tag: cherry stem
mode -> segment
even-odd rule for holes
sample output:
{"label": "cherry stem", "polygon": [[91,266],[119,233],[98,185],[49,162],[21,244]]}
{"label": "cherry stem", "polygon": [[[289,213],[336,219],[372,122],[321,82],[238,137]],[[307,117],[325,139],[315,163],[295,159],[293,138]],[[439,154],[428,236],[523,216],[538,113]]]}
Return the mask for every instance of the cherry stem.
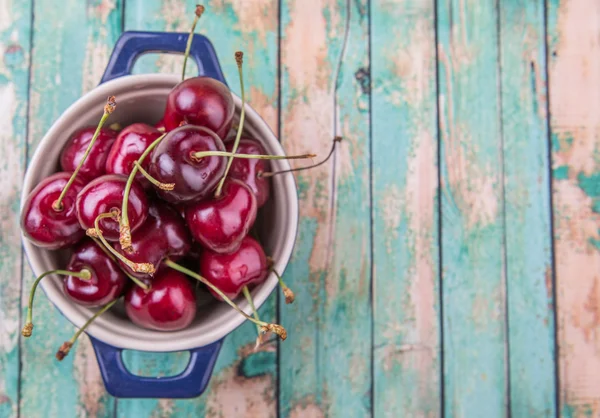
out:
{"label": "cherry stem", "polygon": [[[243,291],[243,293],[251,308],[253,312],[253,315],[256,320],[260,321],[260,318],[254,303],[253,299],[247,286],[244,286]],[[260,338],[261,332],[261,330],[259,325],[255,325],[257,326],[257,331]]]}
{"label": "cherry stem", "polygon": [[295,295],[291,289],[286,285],[282,279],[281,275],[273,268],[271,268],[271,270],[276,276],[278,280],[280,286],[285,297],[286,304],[290,304],[294,302],[295,298]]}
{"label": "cherry stem", "polygon": [[277,175],[285,173],[301,171],[310,169],[315,168],[326,163],[330,159],[334,152],[336,147],[337,143],[343,141],[341,136],[334,137],[332,146],[328,155],[325,159],[318,163],[309,166],[273,172],[262,172],[258,173],[257,177],[261,178],[268,178]]}
{"label": "cherry stem", "polygon": [[175,183],[163,183],[159,181],[150,175],[138,162],[139,161],[135,161],[134,164],[138,169],[141,174],[155,186],[160,189],[163,190],[169,191],[174,189],[175,185]]}
{"label": "cherry stem", "polygon": [[105,305],[90,318],[86,321],[82,327],[78,329],[71,339],[68,341],[63,343],[57,352],[56,355],[57,360],[61,361],[67,356],[71,348],[83,331],[98,317],[110,309],[119,300],[117,298]]}
{"label": "cherry stem", "polygon": [[137,161],[138,164],[134,165],[133,169],[128,178],[124,192],[121,212],[120,227],[120,235],[119,239],[122,249],[127,252],[132,252],[131,241],[131,231],[128,216],[128,204],[130,191],[136,174],[137,174],[138,169],[149,154],[162,140],[167,135],[164,133],[148,146],[148,147],[140,156]]}
{"label": "cherry stem", "polygon": [[[232,149],[232,153],[236,153],[238,148],[242,133],[245,119],[245,92],[244,88],[242,67],[243,59],[243,52],[237,51],[235,54],[235,58],[238,68],[240,82],[241,94],[241,112],[240,119],[235,140]],[[225,171],[222,178],[219,183],[215,193],[215,197],[219,197],[222,191],[224,183],[233,161],[234,156],[230,156],[227,163]]]}
{"label": "cherry stem", "polygon": [[[99,238],[103,245],[107,249],[117,258],[125,264],[132,270],[136,272],[148,274],[153,274],[155,270],[154,266],[150,263],[136,263],[128,259],[113,248],[106,240],[103,235],[99,225],[100,220],[106,218],[112,218],[118,222],[118,215],[114,212],[109,213],[102,213],[97,216],[94,222],[94,228],[90,228],[85,232],[90,236]],[[133,281],[138,285],[146,290],[148,289],[138,278]]]}
{"label": "cherry stem", "polygon": [[104,107],[104,113],[88,146],[82,158],[66,185],[63,189],[58,199],[52,204],[52,208],[56,211],[59,212],[63,210],[63,206],[62,202],[65,196],[91,151],[94,144],[100,133],[101,129],[108,117],[114,110],[116,107],[116,100],[114,96],[110,96],[107,100],[107,103]]}
{"label": "cherry stem", "polygon": [[39,276],[34,282],[31,288],[29,298],[28,309],[26,318],[26,322],[22,330],[22,335],[25,337],[30,337],[32,334],[33,324],[32,320],[33,314],[33,303],[36,290],[38,285],[43,278],[49,275],[54,274],[77,277],[83,280],[91,280],[91,273],[88,269],[84,268],[77,272],[71,271],[58,269],[46,272]]}
{"label": "cherry stem", "polygon": [[182,73],[182,82],[185,78],[185,75],[187,62],[193,39],[196,26],[198,21],[202,15],[205,9],[203,5],[196,5],[195,15],[188,38],[185,52],[184,57]]}
{"label": "cherry stem", "polygon": [[210,288],[222,298],[227,303],[239,313],[252,322],[260,326],[260,330],[264,332],[271,331],[276,333],[284,341],[287,337],[287,332],[281,325],[269,323],[255,319],[247,314],[218,288],[203,277],[192,271],[182,266],[175,263],[169,259],[165,259],[165,264],[170,267],[195,279],[203,283]]}
{"label": "cherry stem", "polygon": [[190,157],[195,160],[198,161],[205,157],[214,156],[231,157],[235,158],[250,159],[275,160],[307,159],[316,157],[316,154],[308,154],[287,156],[269,155],[241,154],[236,154],[231,152],[221,151],[202,151],[193,153],[195,152],[190,153]]}

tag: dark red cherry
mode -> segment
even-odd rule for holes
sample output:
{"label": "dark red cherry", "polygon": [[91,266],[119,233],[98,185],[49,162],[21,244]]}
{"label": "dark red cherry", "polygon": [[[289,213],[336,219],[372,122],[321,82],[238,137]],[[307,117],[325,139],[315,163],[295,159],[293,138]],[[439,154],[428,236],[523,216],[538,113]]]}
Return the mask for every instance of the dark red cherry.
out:
{"label": "dark red cherry", "polygon": [[138,286],[132,286],[125,296],[125,310],[131,321],[140,327],[162,331],[173,331],[183,329],[190,325],[196,315],[196,299],[194,287],[186,277],[181,273],[172,269],[165,268],[158,271],[152,281],[150,290],[146,291]]}
{"label": "dark red cherry", "polygon": [[206,196],[214,190],[224,173],[227,159],[224,157],[210,156],[197,159],[192,155],[197,152],[208,151],[226,151],[223,143],[215,133],[206,128],[192,125],[185,125],[168,133],[153,151],[149,169],[150,174],[161,183],[174,183],[174,189],[170,191],[162,190],[157,190],[157,194],[162,198],[172,203],[187,202],[200,199]]}
{"label": "dark red cherry", "polygon": [[[161,202],[150,203],[147,221],[136,231],[132,233],[132,241],[133,253],[125,253],[118,242],[114,248],[130,260],[136,263],[151,263],[157,271],[163,261],[167,256],[175,260],[186,255],[189,251],[191,246],[191,238],[183,220],[174,209]],[[148,278],[149,276],[143,273],[134,272],[124,264],[122,265],[129,273],[138,278]]]}
{"label": "dark red cherry", "polygon": [[[247,159],[235,158],[230,166],[229,176],[240,180],[247,184],[256,196],[257,204],[259,208],[263,206],[270,196],[269,179],[258,177],[259,173],[265,172],[269,171],[269,161],[260,159]],[[267,153],[263,146],[256,140],[249,138],[241,138],[238,148],[236,152],[240,154],[266,155]],[[233,142],[229,141],[226,145],[227,151],[231,152],[233,147]]]}
{"label": "dark red cherry", "polygon": [[63,287],[64,291],[72,300],[81,305],[92,307],[102,306],[114,300],[120,296],[126,285],[128,279],[116,263],[95,243],[91,240],[87,239],[78,245],[74,251],[67,266],[67,270],[74,271],[79,271],[86,268],[91,274],[90,280],[85,280],[72,276],[66,276],[63,280]]}
{"label": "dark red cherry", "polygon": [[[85,181],[89,181],[105,173],[105,165],[108,154],[117,136],[117,132],[108,128],[101,128],[99,135],[91,149],[90,153],[78,173],[78,177]],[[73,134],[63,149],[60,160],[61,166],[63,171],[74,171],[81,161],[90,142],[96,130],[96,127],[88,127],[77,131]]]}
{"label": "dark red cherry", "polygon": [[206,248],[219,253],[230,253],[238,249],[242,241],[246,237],[256,218],[257,210],[256,199],[251,189],[242,181],[235,179],[226,179],[220,197],[212,198],[190,204],[187,208],[185,217],[187,224],[194,239]]}
{"label": "dark red cherry", "polygon": [[235,108],[231,93],[226,85],[215,79],[208,77],[192,77],[181,82],[169,92],[165,113],[163,119],[166,130],[170,131],[180,126],[182,122],[205,127],[213,131],[221,138],[225,138],[231,126]]}
{"label": "dark red cherry", "polygon": [[67,247],[79,241],[85,234],[78,222],[75,203],[78,194],[84,186],[83,182],[76,177],[62,201],[63,210],[57,211],[53,208],[53,204],[59,197],[69,180],[72,173],[60,172],[52,175],[42,181],[30,192],[23,206],[21,217],[21,226],[24,236],[36,245],[48,249],[58,249]]}
{"label": "dark red cherry", "polygon": [[[134,166],[134,163],[148,147],[155,140],[162,134],[159,130],[149,125],[142,123],[136,123],[126,127],[120,132],[110,150],[107,157],[105,167],[106,173],[129,176]],[[151,186],[150,182],[141,174],[137,173],[136,179],[140,184],[146,188]],[[142,167],[147,170],[149,164],[150,158],[146,158],[142,163]]]}
{"label": "dark red cherry", "polygon": [[164,119],[165,118],[161,118],[160,121],[155,124],[154,127],[155,128],[160,131],[163,132],[167,131],[166,130]]}
{"label": "dark red cherry", "polygon": [[[257,241],[250,237],[245,237],[238,250],[230,254],[221,254],[208,250],[203,251],[200,257],[200,275],[217,287],[227,296],[232,299],[238,296],[244,286],[252,284],[259,284],[266,278],[268,269],[267,259],[261,246]],[[222,298],[211,290],[211,292],[219,301]]]}
{"label": "dark red cherry", "polygon": [[[114,174],[107,174],[92,181],[83,188],[77,197],[77,217],[82,228],[86,229],[94,227],[95,220],[99,214],[107,213],[114,209],[121,210],[127,178],[123,176]],[[134,180],[130,191],[128,203],[128,215],[132,232],[138,229],[146,219],[148,212],[148,202],[142,187]],[[108,241],[115,241],[119,239],[119,222],[111,218],[100,219],[99,225],[103,235]]]}

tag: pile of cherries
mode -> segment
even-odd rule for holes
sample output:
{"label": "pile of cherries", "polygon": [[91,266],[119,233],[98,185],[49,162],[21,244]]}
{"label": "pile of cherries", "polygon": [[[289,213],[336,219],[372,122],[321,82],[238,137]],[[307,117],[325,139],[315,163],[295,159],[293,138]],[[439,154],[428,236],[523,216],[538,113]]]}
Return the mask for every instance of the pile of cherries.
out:
{"label": "pile of cherries", "polygon": [[[189,326],[196,316],[196,286],[200,280],[217,300],[226,302],[256,324],[262,332],[274,332],[285,340],[287,331],[279,325],[262,322],[255,311],[252,317],[243,312],[232,300],[243,292],[253,308],[249,287],[261,284],[272,270],[270,261],[259,241],[250,235],[258,211],[270,198],[269,177],[278,173],[269,171],[269,158],[306,158],[311,156],[270,157],[257,139],[242,135],[244,120],[244,92],[242,76],[242,53],[236,55],[242,91],[242,110],[236,135],[231,135],[235,107],[231,92],[225,84],[207,76],[184,79],[169,92],[163,119],[157,124],[135,123],[121,129],[115,125],[105,128],[104,123],[116,107],[115,97],[110,97],[98,127],[87,127],[74,133],[64,147],[60,159],[61,170],[40,182],[27,197],[20,217],[24,236],[37,246],[50,250],[71,250],[70,258],[64,270],[55,270],[45,273],[36,280],[32,288],[27,320],[22,333],[27,337],[32,334],[32,303],[37,283],[48,274],[62,275],[64,293],[75,303],[88,307],[102,307],[56,354],[62,360],[85,327],[123,297],[125,311],[132,322],[143,328],[164,331],[179,330]],[[293,294],[276,272],[288,303],[293,302]]]}

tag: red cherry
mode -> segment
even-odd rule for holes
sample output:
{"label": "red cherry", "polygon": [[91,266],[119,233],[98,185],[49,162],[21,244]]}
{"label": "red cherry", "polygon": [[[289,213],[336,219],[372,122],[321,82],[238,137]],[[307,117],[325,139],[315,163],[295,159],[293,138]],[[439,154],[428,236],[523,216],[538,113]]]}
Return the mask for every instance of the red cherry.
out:
{"label": "red cherry", "polygon": [[[105,163],[109,152],[117,136],[117,132],[111,129],[102,128],[87,158],[83,164],[78,174],[78,178],[88,181],[93,179],[105,173]],[[81,161],[90,142],[96,130],[96,127],[87,127],[75,132],[71,137],[63,149],[60,160],[61,166],[63,171],[74,171]]]}
{"label": "red cherry", "polygon": [[[259,173],[269,172],[269,164],[268,160],[258,159],[250,159],[234,158],[229,171],[229,176],[240,180],[250,187],[256,197],[258,208],[262,207],[268,199],[270,195],[269,179],[258,177]],[[256,140],[249,138],[241,138],[236,152],[240,154],[266,155],[267,153],[263,146]],[[232,152],[233,146],[233,142],[227,142],[226,147],[227,151]]]}
{"label": "red cherry", "polygon": [[[120,174],[128,177],[133,168],[135,162],[152,142],[158,138],[162,133],[152,126],[142,123],[135,123],[125,128],[120,132],[110,150],[107,157],[105,167],[106,173]],[[137,173],[135,178],[140,184],[146,188],[151,186],[150,182],[141,174]],[[149,159],[147,159],[141,164],[144,169],[148,170]]]}
{"label": "red cherry", "polygon": [[[191,239],[184,222],[175,210],[163,203],[154,202],[150,204],[148,211],[148,217],[145,223],[136,231],[132,235],[132,244],[133,252],[129,253],[123,251],[119,243],[115,243],[115,249],[130,260],[136,263],[150,263],[158,270],[162,261],[167,257],[175,259],[185,256],[189,252],[191,245]],[[121,264],[129,273],[138,278],[149,278],[146,274],[132,271],[127,265]]]}
{"label": "red cherry", "polygon": [[230,253],[238,249],[242,241],[246,237],[256,218],[257,210],[256,198],[249,187],[240,180],[232,179],[227,179],[219,197],[193,203],[187,207],[185,219],[194,239],[210,250],[220,253]]}
{"label": "red cherry", "polygon": [[[220,254],[206,249],[200,256],[200,275],[219,289],[227,296],[231,299],[237,297],[244,287],[250,284],[257,284],[262,282],[266,278],[268,269],[267,259],[261,246],[257,241],[252,238],[247,236],[243,240],[238,250],[230,254]],[[222,300],[216,293],[211,290],[211,292],[218,300]]]}
{"label": "red cherry", "polygon": [[160,131],[165,132],[166,130],[164,119],[165,118],[161,118],[153,127]]}
{"label": "red cherry", "polygon": [[193,77],[180,82],[169,94],[163,120],[167,131],[177,128],[183,122],[194,125],[203,126],[213,131],[221,138],[225,137],[231,126],[235,108],[231,93],[226,85],[215,79],[208,77]]}
{"label": "red cherry", "polygon": [[91,240],[86,240],[78,245],[71,257],[66,270],[74,271],[78,271],[84,268],[91,272],[91,279],[85,280],[72,276],[66,276],[63,280],[63,287],[64,291],[72,300],[81,305],[92,307],[96,307],[104,305],[114,300],[120,296],[127,283],[127,278],[116,263],[100,248]]}
{"label": "red cherry", "polygon": [[143,328],[165,331],[171,331],[183,329],[190,325],[196,315],[196,299],[193,285],[189,282],[183,274],[171,269],[165,268],[158,271],[152,282],[151,289],[147,291],[138,286],[132,286],[125,296],[125,310],[132,322]]}
{"label": "red cherry", "polygon": [[[96,219],[99,214],[121,209],[127,178],[123,176],[112,174],[108,174],[97,178],[84,187],[76,198],[77,214],[81,227],[85,229],[93,228]],[[134,181],[130,190],[128,208],[131,230],[134,231],[142,225],[146,219],[148,212],[148,202],[143,189],[138,183]],[[119,239],[119,223],[111,217],[99,220],[99,225],[103,236],[109,241],[115,241]]]}
{"label": "red cherry", "polygon": [[225,172],[226,158],[214,156],[210,156],[199,159],[193,157],[192,153],[207,151],[226,151],[220,138],[207,128],[190,125],[186,125],[169,132],[153,151],[149,169],[149,173],[158,181],[164,183],[174,183],[174,189],[169,191],[165,190],[157,190],[157,194],[163,199],[173,203],[186,202],[200,199],[212,192]]}
{"label": "red cherry", "polygon": [[48,249],[58,249],[67,247],[76,243],[85,235],[78,222],[75,203],[77,195],[85,185],[79,178],[75,179],[62,201],[62,210],[58,211],[53,208],[53,204],[58,198],[70,179],[72,173],[60,172],[52,175],[40,182],[29,194],[24,204],[21,216],[21,226],[24,236],[38,246]]}

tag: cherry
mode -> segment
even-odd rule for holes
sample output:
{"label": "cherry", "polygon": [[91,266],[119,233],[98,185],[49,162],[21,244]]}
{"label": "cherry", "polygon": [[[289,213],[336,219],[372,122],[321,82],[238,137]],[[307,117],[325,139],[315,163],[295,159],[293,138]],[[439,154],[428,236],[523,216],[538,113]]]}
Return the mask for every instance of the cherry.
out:
{"label": "cherry", "polygon": [[24,236],[38,246],[47,249],[58,249],[67,247],[76,243],[85,235],[78,222],[75,204],[77,195],[84,186],[82,181],[75,178],[63,198],[60,211],[54,208],[55,203],[67,185],[71,177],[71,173],[65,172],[58,172],[41,181],[29,194],[24,204],[21,216],[21,226]]}
{"label": "cherry", "polygon": [[118,298],[121,294],[127,283],[127,277],[121,270],[116,262],[110,257],[95,243],[89,239],[79,244],[72,255],[66,269],[73,271],[78,271],[84,269],[88,270],[91,274],[90,279],[84,279],[71,275],[68,276],[63,279],[63,287],[64,291],[72,300],[81,305],[92,307],[97,307],[110,302]]}
{"label": "cherry", "polygon": [[[82,229],[94,228],[94,223],[98,215],[113,211],[120,211],[127,178],[117,174],[108,174],[97,178],[84,187],[77,196],[77,216]],[[129,196],[128,205],[131,222],[131,229],[134,231],[141,226],[146,219],[148,211],[148,203],[142,187],[137,182],[133,182]],[[113,219],[108,218],[100,220],[99,224],[102,234],[106,240],[115,241],[119,239],[119,222]]]}
{"label": "cherry", "polygon": [[[233,178],[239,179],[249,186],[255,195],[258,208],[262,207],[270,197],[270,188],[268,179],[260,176],[260,174],[269,170],[269,164],[267,160],[255,159],[241,159],[235,158],[232,163],[229,174]],[[249,138],[244,138],[240,140],[237,152],[241,154],[245,154],[262,155],[266,154],[264,147],[256,140]],[[232,151],[234,146],[234,142],[227,142],[226,147],[227,151]]]}
{"label": "cherry", "polygon": [[194,239],[210,250],[220,253],[230,253],[237,250],[253,225],[256,218],[257,210],[256,198],[249,187],[240,180],[232,179],[227,179],[219,197],[194,203],[187,207],[185,219]]}
{"label": "cherry", "polygon": [[225,84],[210,77],[200,76],[187,79],[179,83],[168,95],[164,118],[165,130],[170,131],[179,127],[182,123],[203,126],[215,132],[220,138],[224,138],[228,133],[232,123],[235,108],[231,92]]}
{"label": "cherry", "polygon": [[[267,259],[261,245],[251,237],[247,236],[242,241],[238,250],[230,254],[220,254],[206,249],[200,256],[200,275],[219,289],[228,297],[232,299],[238,296],[244,287],[248,285],[261,283],[267,276],[268,268]],[[211,289],[211,292],[219,301],[224,299]]]}
{"label": "cherry", "polygon": [[[101,128],[97,138],[89,151],[89,154],[81,166],[78,177],[86,181],[93,179],[105,173],[105,165],[108,154],[118,134],[112,129]],[[87,149],[96,131],[96,127],[87,127],[75,132],[71,137],[63,149],[60,159],[60,163],[63,171],[74,171],[84,158]]]}
{"label": "cherry", "polygon": [[132,287],[125,295],[125,311],[133,323],[144,328],[165,331],[173,331],[183,329],[190,325],[196,315],[196,299],[194,287],[182,273],[169,268],[161,268],[153,278],[151,289],[146,291],[137,286]]}
{"label": "cherry", "polygon": [[[125,128],[120,132],[110,150],[106,159],[105,169],[107,173],[118,174],[127,176],[131,173],[135,161],[138,160],[146,148],[162,134],[158,129],[149,125],[142,123],[135,123]],[[141,174],[137,174],[135,178],[140,184],[146,188],[150,187],[150,182]],[[145,161],[141,164],[144,169],[148,168],[148,161]]]}
{"label": "cherry", "polygon": [[[136,231],[132,235],[132,252],[125,252],[118,242],[115,246],[115,250],[135,263],[151,263],[156,271],[162,262],[166,257],[176,258],[185,256],[189,252],[191,245],[191,239],[184,222],[175,210],[163,203],[154,202],[150,204],[148,211],[148,217],[145,223]],[[133,271],[129,266],[121,262],[127,272],[138,278],[149,278],[147,274]]]}
{"label": "cherry", "polygon": [[174,190],[156,190],[160,197],[170,202],[175,203],[196,200],[203,198],[214,189],[224,172],[226,163],[224,158],[217,156],[211,156],[196,158],[193,154],[197,152],[214,151],[224,151],[224,145],[218,136],[208,128],[190,125],[186,125],[169,132],[153,151],[149,168],[149,174],[162,183],[174,183]]}
{"label": "cherry", "polygon": [[164,118],[161,118],[153,127],[161,132],[165,132],[166,129],[164,121]]}

